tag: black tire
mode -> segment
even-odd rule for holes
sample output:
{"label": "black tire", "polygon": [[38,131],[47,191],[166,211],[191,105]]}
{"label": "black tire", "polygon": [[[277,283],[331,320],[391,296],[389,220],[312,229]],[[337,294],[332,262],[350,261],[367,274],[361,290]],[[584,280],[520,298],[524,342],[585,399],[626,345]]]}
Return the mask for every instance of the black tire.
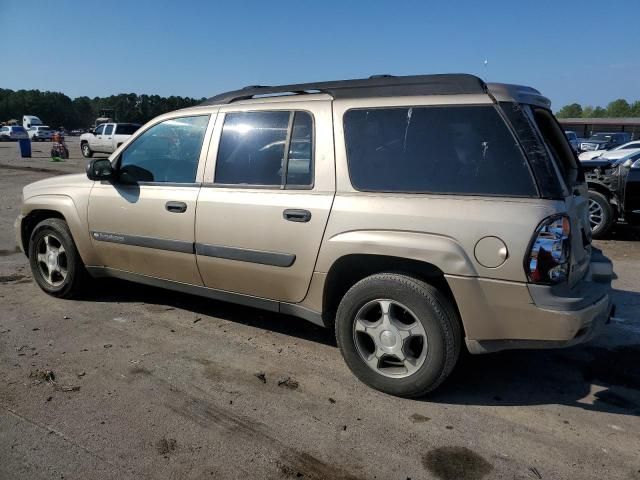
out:
{"label": "black tire", "polygon": [[81,145],[81,152],[84,158],[90,158],[93,156],[93,152],[87,142],[82,142]]}
{"label": "black tire", "polygon": [[[56,218],[50,218],[42,221],[36,225],[30,237],[28,251],[29,261],[33,277],[42,290],[53,296],[61,298],[74,298],[80,294],[90,278],[78,252],[67,224],[64,220]],[[41,241],[47,236],[53,240],[49,241],[64,247],[64,266],[66,274],[63,280],[57,284],[50,283],[43,272],[46,268],[46,263],[38,261],[39,247],[43,245]],[[55,279],[60,281],[61,275]]]}
{"label": "black tire", "polygon": [[[597,191],[589,190],[589,219],[592,230],[592,237],[596,239],[601,239],[606,237],[615,222],[615,212],[607,197]],[[595,208],[599,215],[595,216],[591,210]],[[596,222],[599,218],[600,220]]]}
{"label": "black tire", "polygon": [[[404,397],[420,397],[437,388],[448,376],[454,368],[460,353],[462,336],[460,322],[456,309],[448,298],[436,288],[425,282],[406,275],[390,273],[380,273],[366,278],[355,284],[344,296],[339,306],[336,316],[336,336],[338,345],[349,368],[362,382],[373,388],[392,395]],[[367,365],[358,350],[356,344],[354,326],[356,315],[362,307],[377,299],[388,299],[407,307],[421,324],[426,334],[427,349],[423,363],[416,371],[404,377],[394,378],[382,374]]]}

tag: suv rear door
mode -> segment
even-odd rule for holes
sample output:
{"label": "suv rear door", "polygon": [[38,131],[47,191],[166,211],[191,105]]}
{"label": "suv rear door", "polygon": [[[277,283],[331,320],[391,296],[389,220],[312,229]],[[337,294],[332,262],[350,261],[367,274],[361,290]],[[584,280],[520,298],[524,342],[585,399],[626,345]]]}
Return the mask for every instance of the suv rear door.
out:
{"label": "suv rear door", "polygon": [[221,108],[212,138],[203,186],[198,201],[195,233],[197,263],[205,285],[210,288],[286,302],[300,302],[306,295],[335,193],[335,175],[331,107],[330,100],[318,101],[232,105]]}

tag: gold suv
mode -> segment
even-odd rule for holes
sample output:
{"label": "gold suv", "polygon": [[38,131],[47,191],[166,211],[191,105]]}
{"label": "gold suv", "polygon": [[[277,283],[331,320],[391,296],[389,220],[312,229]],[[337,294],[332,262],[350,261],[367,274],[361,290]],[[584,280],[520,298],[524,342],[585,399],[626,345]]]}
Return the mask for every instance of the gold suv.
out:
{"label": "gold suv", "polygon": [[395,395],[420,396],[436,388],[452,370],[464,345],[473,354],[507,349],[569,346],[589,339],[610,318],[612,263],[591,245],[587,189],[579,163],[550,109],[550,101],[531,87],[485,83],[475,76],[455,74],[400,77],[378,76],[364,79],[269,87],[255,86],[218,95],[198,106],[162,115],[146,124],[108,158],[90,160],[85,175],[68,175],[37,182],[24,188],[24,204],[16,225],[17,240],[28,256],[36,283],[48,294],[66,298],[75,295],[90,277],[114,277],[289,314],[335,330],[338,344],[349,368],[369,386]]}

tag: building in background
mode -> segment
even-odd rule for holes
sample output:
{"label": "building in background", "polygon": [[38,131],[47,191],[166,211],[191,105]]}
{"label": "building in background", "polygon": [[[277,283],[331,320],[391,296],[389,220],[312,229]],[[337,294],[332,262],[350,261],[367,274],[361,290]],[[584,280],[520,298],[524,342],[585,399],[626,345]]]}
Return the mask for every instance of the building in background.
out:
{"label": "building in background", "polygon": [[593,134],[599,132],[627,132],[631,134],[631,139],[634,140],[640,138],[640,118],[634,117],[629,117],[625,118],[562,118],[558,119],[564,130],[569,131],[575,131],[578,137],[583,138],[588,138]]}

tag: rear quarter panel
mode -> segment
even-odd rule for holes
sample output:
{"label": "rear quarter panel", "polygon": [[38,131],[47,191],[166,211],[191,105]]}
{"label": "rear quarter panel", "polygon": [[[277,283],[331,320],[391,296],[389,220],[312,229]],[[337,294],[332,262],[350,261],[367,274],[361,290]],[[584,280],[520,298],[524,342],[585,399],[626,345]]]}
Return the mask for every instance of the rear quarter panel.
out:
{"label": "rear quarter panel", "polygon": [[[361,192],[336,195],[317,265],[316,272],[327,272],[337,259],[347,254],[374,254],[395,256],[429,262],[447,274],[526,282],[523,261],[533,234],[538,224],[546,217],[565,209],[563,202],[522,199],[404,194],[375,194]],[[500,238],[507,247],[508,257],[498,268],[487,268],[479,263],[474,253],[477,242],[488,236]]]}

